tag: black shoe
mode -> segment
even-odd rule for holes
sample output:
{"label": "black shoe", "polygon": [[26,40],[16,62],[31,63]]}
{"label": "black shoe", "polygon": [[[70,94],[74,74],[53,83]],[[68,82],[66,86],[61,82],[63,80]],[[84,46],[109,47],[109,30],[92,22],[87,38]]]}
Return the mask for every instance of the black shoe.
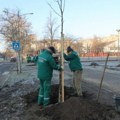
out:
{"label": "black shoe", "polygon": [[43,106],[43,104],[42,103],[38,103],[38,106]]}
{"label": "black shoe", "polygon": [[43,111],[44,107],[42,104],[40,107],[40,111]]}

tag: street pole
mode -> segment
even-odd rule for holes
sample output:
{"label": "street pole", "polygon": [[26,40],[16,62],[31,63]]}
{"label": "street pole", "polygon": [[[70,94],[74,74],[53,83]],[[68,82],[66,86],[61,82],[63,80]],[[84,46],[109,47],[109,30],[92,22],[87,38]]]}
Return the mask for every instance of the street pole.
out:
{"label": "street pole", "polygon": [[[20,21],[20,17],[22,16],[31,15],[35,13],[27,13],[20,15],[20,11],[19,10],[17,14],[16,14],[8,12],[9,11],[4,10],[3,12],[4,12],[8,14],[9,13],[9,14],[13,14],[13,15],[17,16],[17,31],[16,38],[20,45],[21,46],[21,42],[20,38],[21,40],[20,35],[20,25],[19,27]],[[18,68],[17,66],[18,70],[17,68],[19,74],[20,72],[21,74],[21,48],[17,51],[18,56],[17,63]],[[13,35],[12,37],[14,38]]]}
{"label": "street pole", "polygon": [[116,30],[118,33],[118,61],[120,64],[120,29]]}
{"label": "street pole", "polygon": [[20,17],[22,16],[35,14],[33,13],[28,13],[20,15],[19,10],[17,15],[18,17],[18,38],[17,38],[21,47],[20,46],[20,50],[18,52],[18,72],[21,73],[21,49],[22,51],[21,41],[20,38],[21,40],[20,31],[19,27],[21,26],[19,26],[20,22]]}
{"label": "street pole", "polygon": [[[21,73],[21,54],[20,56],[21,48],[18,52],[18,72]],[[21,46],[20,38],[19,27],[20,21],[19,23],[20,19],[19,10],[17,15],[18,17],[18,38],[17,38],[19,42],[20,46]]]}

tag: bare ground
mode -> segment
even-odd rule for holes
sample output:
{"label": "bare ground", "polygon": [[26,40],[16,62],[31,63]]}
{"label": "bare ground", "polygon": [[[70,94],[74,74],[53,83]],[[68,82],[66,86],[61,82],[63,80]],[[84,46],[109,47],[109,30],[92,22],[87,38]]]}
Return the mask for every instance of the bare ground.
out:
{"label": "bare ground", "polygon": [[115,111],[113,96],[115,93],[107,89],[103,88],[101,94],[99,101],[100,102],[96,102],[96,96],[98,92],[98,86],[94,85],[95,84],[83,82],[82,87],[83,85],[83,97],[78,97],[72,93],[75,91],[71,88],[65,87],[65,101],[64,103],[54,104],[58,102],[58,85],[53,85],[52,87],[51,102],[52,106],[46,108],[41,110],[39,106],[37,104],[37,98],[39,85],[39,81],[33,79],[34,83],[35,84],[25,84],[25,82],[21,81],[10,87],[9,86],[5,86],[4,88],[0,90],[0,120],[120,120],[120,114]]}

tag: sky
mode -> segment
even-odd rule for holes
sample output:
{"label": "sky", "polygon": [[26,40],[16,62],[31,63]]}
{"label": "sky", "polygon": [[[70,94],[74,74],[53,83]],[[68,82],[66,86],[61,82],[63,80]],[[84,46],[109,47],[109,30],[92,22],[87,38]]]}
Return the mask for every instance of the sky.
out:
{"label": "sky", "polygon": [[[76,38],[83,37],[81,38],[93,37],[94,35],[101,36],[107,36],[113,34],[117,34],[116,29],[119,29],[120,27],[120,0],[66,0],[64,15],[64,34],[67,36],[73,36]],[[7,8],[13,10],[19,9],[21,12],[21,14],[31,13],[35,13],[32,15],[27,15],[26,17],[29,22],[31,22],[32,26],[32,30],[39,38],[43,38],[44,36],[46,22],[47,22],[50,11],[52,11],[52,15],[54,19],[55,18],[58,24],[60,24],[60,17],[56,14],[55,14],[47,3],[47,1],[48,1],[55,10],[56,11],[59,13],[58,5],[54,2],[52,1],[54,0],[0,0],[0,13],[1,15],[4,8]]]}

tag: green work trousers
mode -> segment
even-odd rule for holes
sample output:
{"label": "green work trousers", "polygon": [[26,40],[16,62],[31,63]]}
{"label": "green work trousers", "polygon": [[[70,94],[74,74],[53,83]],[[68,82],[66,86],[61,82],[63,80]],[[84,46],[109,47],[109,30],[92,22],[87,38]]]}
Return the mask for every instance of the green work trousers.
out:
{"label": "green work trousers", "polygon": [[50,104],[50,99],[51,85],[51,78],[47,78],[49,79],[40,79],[40,86],[38,98],[38,105],[42,105],[46,106]]}

